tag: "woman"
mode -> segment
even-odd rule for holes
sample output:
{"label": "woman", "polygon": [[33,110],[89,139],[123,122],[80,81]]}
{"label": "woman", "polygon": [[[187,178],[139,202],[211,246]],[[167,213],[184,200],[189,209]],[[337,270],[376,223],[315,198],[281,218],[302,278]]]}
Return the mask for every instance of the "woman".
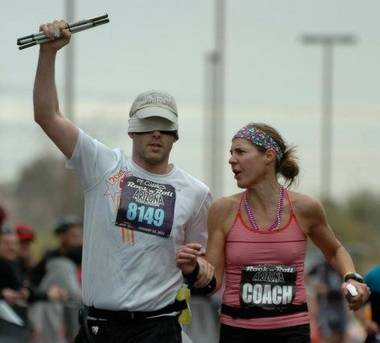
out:
{"label": "woman", "polygon": [[206,259],[201,258],[202,251],[197,244],[189,244],[181,248],[177,254],[177,263],[193,288],[205,294],[221,287],[223,274],[225,287],[221,312],[221,323],[220,342],[310,342],[309,320],[304,283],[304,260],[308,236],[318,246],[328,261],[343,277],[342,291],[347,294],[346,285],[351,284],[355,287],[358,294],[350,297],[349,308],[356,310],[367,299],[369,292],[360,275],[356,273],[351,257],[334,235],[328,224],[321,204],[316,200],[308,196],[287,190],[279,181],[280,176],[289,187],[294,181],[299,171],[293,148],[288,147],[278,132],[268,125],[254,123],[244,127],[237,132],[232,139],[230,164],[238,186],[243,192],[217,200],[210,208],[208,224],[209,228],[209,236]]}

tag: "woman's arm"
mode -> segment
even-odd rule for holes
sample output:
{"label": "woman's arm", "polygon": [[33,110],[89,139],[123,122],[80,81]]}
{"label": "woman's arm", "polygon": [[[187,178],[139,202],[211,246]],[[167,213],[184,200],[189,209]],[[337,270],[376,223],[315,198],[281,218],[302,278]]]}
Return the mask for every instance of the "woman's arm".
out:
{"label": "woman's arm", "polygon": [[[305,233],[321,251],[331,266],[343,277],[349,273],[355,272],[355,267],[351,257],[347,251],[336,237],[328,223],[325,212],[321,203],[314,199],[303,195],[297,195],[294,202],[296,214]],[[366,301],[369,295],[369,291],[367,286],[354,280],[349,280],[356,288],[358,292],[358,295],[350,298],[349,305],[351,309],[356,310]],[[343,283],[342,287],[345,295],[347,296],[346,283]]]}
{"label": "woman's arm", "polygon": [[230,198],[222,198],[213,203],[210,208],[208,214],[208,239],[206,256],[205,257],[200,245],[196,243],[190,243],[183,246],[178,249],[176,258],[178,267],[182,270],[183,274],[193,282],[195,288],[204,288],[215,276],[216,286],[214,290],[219,289],[222,282],[224,267],[224,254],[225,240],[228,230],[232,223],[235,212],[233,208],[234,201]]}
{"label": "woman's arm", "polygon": [[209,209],[208,226],[208,241],[206,253],[206,260],[213,265],[215,269],[216,287],[216,291],[222,286],[223,272],[224,274],[225,244],[226,236],[228,232],[226,226],[231,221],[228,217],[232,214],[231,207],[231,200],[228,198],[222,198],[215,202]]}

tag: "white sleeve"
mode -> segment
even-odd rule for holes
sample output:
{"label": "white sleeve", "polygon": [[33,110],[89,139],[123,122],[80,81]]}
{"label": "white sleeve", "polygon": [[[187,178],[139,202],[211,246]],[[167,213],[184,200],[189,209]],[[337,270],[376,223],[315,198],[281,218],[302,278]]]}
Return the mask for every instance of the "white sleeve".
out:
{"label": "white sleeve", "polygon": [[73,169],[78,173],[83,189],[86,190],[98,183],[105,174],[109,170],[114,166],[118,159],[118,152],[110,148],[91,137],[81,130],[80,129],[78,138],[72,157],[66,161],[66,167],[69,169]]}
{"label": "white sleeve", "polygon": [[194,242],[199,243],[206,249],[208,236],[207,227],[208,210],[210,206],[212,199],[211,194],[208,190],[204,195],[203,199],[200,203],[200,207],[197,210],[193,215],[191,219],[187,224],[185,230],[185,244]]}

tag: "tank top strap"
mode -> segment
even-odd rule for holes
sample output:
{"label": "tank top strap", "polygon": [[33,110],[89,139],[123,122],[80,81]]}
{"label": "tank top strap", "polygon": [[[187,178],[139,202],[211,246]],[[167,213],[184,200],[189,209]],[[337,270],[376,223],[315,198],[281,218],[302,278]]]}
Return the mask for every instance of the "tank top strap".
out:
{"label": "tank top strap", "polygon": [[290,198],[289,193],[287,189],[285,189],[285,192],[286,198],[288,202],[290,211],[290,215],[295,215],[294,209]]}
{"label": "tank top strap", "polygon": [[239,207],[234,219],[233,224],[234,225],[239,217],[241,218],[241,212],[243,204],[243,202],[245,194],[246,191],[242,193],[241,198],[239,203]]}

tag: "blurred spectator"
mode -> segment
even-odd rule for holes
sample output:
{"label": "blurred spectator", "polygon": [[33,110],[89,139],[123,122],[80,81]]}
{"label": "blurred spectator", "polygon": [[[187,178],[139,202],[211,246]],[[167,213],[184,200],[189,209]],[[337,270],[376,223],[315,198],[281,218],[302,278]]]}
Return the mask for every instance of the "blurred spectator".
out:
{"label": "blurred spectator", "polygon": [[70,255],[71,254],[75,255],[77,252],[76,250],[81,249],[83,241],[82,236],[82,224],[81,220],[77,217],[72,215],[66,215],[59,220],[54,228],[54,232],[58,240],[58,248],[48,251],[42,259],[33,270],[32,283],[35,286],[39,286],[42,280],[46,273],[46,265],[48,261],[52,258]]}
{"label": "blurred spectator", "polygon": [[6,218],[6,213],[3,207],[0,206],[0,228],[1,228]]}
{"label": "blurred spectator", "polygon": [[367,313],[364,308],[357,312],[356,315],[366,332],[367,336],[365,343],[380,343],[380,265],[377,265],[369,271],[365,277],[366,284],[370,287],[371,293],[368,306],[369,306]]}
{"label": "blurred spectator", "polygon": [[29,226],[23,223],[18,223],[15,227],[17,236],[18,236],[20,247],[19,257],[23,275],[24,277],[24,282],[27,282],[27,285],[30,285],[30,281],[32,269],[36,263],[36,261],[32,254],[31,245],[35,239],[35,235],[33,229]]}
{"label": "blurred spectator", "polygon": [[27,342],[30,330],[27,324],[27,309],[24,302],[30,295],[29,291],[23,287],[22,280],[22,274],[18,264],[19,248],[19,242],[15,231],[8,226],[3,225],[0,232],[0,297],[8,303],[20,318],[24,321],[25,325],[21,326],[16,325],[3,320],[0,321],[0,342],[16,342],[18,343]]}
{"label": "blurred spectator", "polygon": [[78,218],[71,216],[66,216],[59,221],[54,230],[59,240],[59,245],[57,249],[48,252],[36,269],[40,268],[40,274],[35,280],[39,279],[39,289],[43,291],[55,284],[63,288],[67,291],[67,302],[63,304],[55,303],[39,303],[34,305],[31,310],[31,319],[35,330],[33,343],[63,343],[72,342],[79,329],[78,320],[78,311],[81,304],[81,287],[80,272],[82,253],[82,230],[81,223]]}
{"label": "blurred spectator", "polygon": [[20,246],[18,237],[15,230],[11,226],[3,225],[0,231],[0,298],[8,303],[12,309],[23,321],[25,325],[19,326],[15,325],[4,320],[0,320],[0,342],[4,342],[11,343],[15,342],[19,343],[28,342],[31,330],[28,320],[27,311],[27,304],[33,302],[40,300],[62,300],[65,295],[62,289],[55,286],[51,287],[45,292],[37,292],[33,289],[25,286],[24,277],[20,261]]}
{"label": "blurred spectator", "polygon": [[347,306],[344,297],[341,292],[342,278],[324,259],[312,267],[308,274],[310,278],[311,284],[314,289],[316,304],[316,320],[320,338],[326,343],[345,343],[348,320]]}

